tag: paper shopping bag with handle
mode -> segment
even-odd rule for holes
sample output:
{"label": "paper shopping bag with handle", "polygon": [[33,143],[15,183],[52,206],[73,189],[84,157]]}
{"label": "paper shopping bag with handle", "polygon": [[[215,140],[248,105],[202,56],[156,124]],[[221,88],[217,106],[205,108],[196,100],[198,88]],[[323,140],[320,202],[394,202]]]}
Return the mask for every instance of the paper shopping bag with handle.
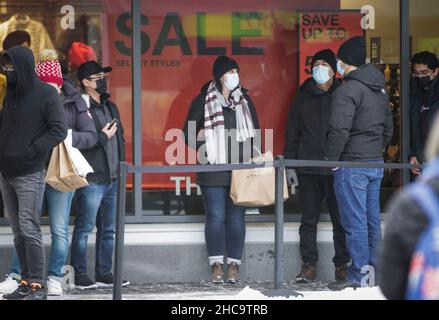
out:
{"label": "paper shopping bag with handle", "polygon": [[57,146],[53,149],[48,169],[45,180],[50,185],[55,189],[61,192],[70,192],[82,187],[89,185],[87,181],[84,177],[82,177],[76,174],[66,147],[65,143],[63,142]]}
{"label": "paper shopping bag with handle", "polygon": [[65,142],[60,145],[60,177],[64,184],[72,191],[85,186],[88,186],[88,183],[85,177],[80,176],[75,170],[71,157],[69,153]]}
{"label": "paper shopping bag with handle", "polygon": [[[263,167],[261,168],[234,170],[232,172],[232,177],[230,195],[235,205],[250,207],[259,207],[273,205],[275,202],[275,167]],[[258,149],[260,156],[253,158],[250,161],[258,163],[266,161],[273,161],[273,156],[271,152],[263,153],[262,155]],[[284,174],[283,195],[283,200],[288,199],[288,189],[285,175]]]}

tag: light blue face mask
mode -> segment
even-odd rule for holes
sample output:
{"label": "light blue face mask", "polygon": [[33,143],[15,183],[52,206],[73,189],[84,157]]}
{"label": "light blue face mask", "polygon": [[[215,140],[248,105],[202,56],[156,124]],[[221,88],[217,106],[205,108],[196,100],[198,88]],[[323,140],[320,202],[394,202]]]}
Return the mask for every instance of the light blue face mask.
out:
{"label": "light blue face mask", "polygon": [[345,73],[345,68],[344,70],[341,66],[341,60],[338,60],[337,63],[337,70],[339,74],[343,77]]}
{"label": "light blue face mask", "polygon": [[323,84],[329,81],[331,78],[329,74],[331,68],[321,65],[314,67],[312,71],[313,71],[313,77],[315,81],[319,84]]}

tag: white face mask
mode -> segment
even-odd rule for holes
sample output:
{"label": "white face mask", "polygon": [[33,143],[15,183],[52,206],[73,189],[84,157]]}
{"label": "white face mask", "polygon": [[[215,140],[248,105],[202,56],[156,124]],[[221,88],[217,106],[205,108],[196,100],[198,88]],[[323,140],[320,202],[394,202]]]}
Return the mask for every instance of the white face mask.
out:
{"label": "white face mask", "polygon": [[230,74],[226,74],[225,76],[224,85],[230,90],[232,90],[236,88],[239,84],[239,77],[238,73],[234,73]]}
{"label": "white face mask", "polygon": [[314,67],[312,71],[313,71],[313,77],[315,81],[319,84],[323,84],[329,81],[331,78],[329,74],[331,68],[321,65]]}

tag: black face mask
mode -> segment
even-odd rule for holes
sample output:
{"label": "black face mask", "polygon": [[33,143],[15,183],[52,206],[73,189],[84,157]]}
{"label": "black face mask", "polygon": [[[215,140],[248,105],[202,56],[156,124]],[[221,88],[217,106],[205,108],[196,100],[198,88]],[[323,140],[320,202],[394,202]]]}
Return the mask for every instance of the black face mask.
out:
{"label": "black face mask", "polygon": [[96,86],[97,84],[96,90],[99,94],[103,94],[107,93],[108,88],[107,86],[107,82],[105,78],[104,78],[96,81]]}
{"label": "black face mask", "polygon": [[18,79],[16,71],[10,71],[6,72],[7,83],[12,86],[16,86],[18,82]]}
{"label": "black face mask", "polygon": [[417,82],[419,87],[424,88],[429,87],[432,81],[430,78],[430,76],[422,76],[424,77],[419,77],[417,78]]}

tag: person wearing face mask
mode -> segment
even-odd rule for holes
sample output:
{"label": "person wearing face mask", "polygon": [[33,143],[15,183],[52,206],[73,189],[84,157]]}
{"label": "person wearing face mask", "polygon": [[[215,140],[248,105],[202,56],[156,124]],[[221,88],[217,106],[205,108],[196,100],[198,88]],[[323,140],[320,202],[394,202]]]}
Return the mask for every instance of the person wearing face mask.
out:
{"label": "person wearing face mask", "polygon": [[[439,69],[439,62],[437,56],[433,53],[427,51],[423,51],[414,55],[411,62],[412,68],[412,77],[410,103],[411,123],[411,148],[409,158],[411,164],[417,164],[424,163],[425,159],[424,154],[425,143],[429,132],[436,114],[439,109],[439,83],[438,79]],[[420,168],[411,169],[413,176],[419,176],[421,172]]]}
{"label": "person wearing face mask", "polygon": [[[328,127],[332,94],[340,86],[340,80],[335,77],[336,71],[336,62],[335,55],[332,50],[326,49],[318,52],[313,56],[311,64],[312,70],[312,76],[303,83],[296,95],[288,117],[285,141],[284,154],[287,159],[316,160],[322,160]],[[333,226],[333,236],[335,251],[333,262],[335,266],[335,279],[340,281],[346,278],[346,265],[350,258],[346,246],[345,233],[340,223],[331,170],[324,168],[313,168],[287,169],[287,179],[292,188],[300,186],[299,200],[302,213],[301,225],[299,230],[300,238],[300,249],[302,261],[302,267],[300,272],[296,277],[296,283],[308,283],[317,281],[316,274],[316,264],[318,260],[318,255],[316,239],[322,199],[325,198]]]}
{"label": "person wearing face mask", "polygon": [[[111,67],[103,67],[95,61],[87,61],[78,67],[77,76],[85,93],[83,97],[89,107],[89,111],[94,121],[95,128],[98,135],[97,143],[94,147],[82,151],[83,155],[95,171],[87,175],[88,186],[76,190],[76,196],[77,215],[75,219],[71,248],[71,263],[75,271],[75,287],[80,290],[91,289],[99,287],[112,287],[114,281],[112,271],[113,254],[115,234],[117,181],[117,163],[125,160],[125,147],[124,132],[118,108],[114,103],[109,100],[110,95],[107,91],[106,73],[111,72]],[[97,227],[96,242],[96,252],[95,281],[91,280],[87,273],[87,247],[88,237],[95,226]],[[124,281],[123,286],[129,285],[128,281]]]}
{"label": "person wearing face mask", "polygon": [[[193,101],[190,107],[185,124],[184,130],[186,142],[190,148],[201,150],[204,143],[208,164],[222,164],[236,162],[247,162],[252,155],[246,153],[242,150],[252,150],[253,140],[258,133],[259,125],[255,107],[245,88],[240,84],[239,67],[236,61],[226,56],[220,56],[215,60],[212,71],[214,79],[209,81],[202,87],[201,92]],[[218,283],[226,282],[231,284],[239,282],[239,267],[241,263],[245,237],[245,207],[235,205],[230,198],[231,171],[224,172],[206,172],[197,174],[197,181],[201,188],[206,213],[205,236],[209,263],[212,269],[212,283]],[[206,141],[194,143],[191,138],[192,125],[196,133],[203,132]],[[227,274],[224,280],[223,266],[226,251]],[[225,130],[229,130],[227,136]],[[240,148],[232,148],[233,145]]]}
{"label": "person wearing face mask", "polygon": [[[29,48],[31,44],[31,39],[29,33],[23,30],[19,30],[11,32],[7,35],[3,41],[2,45],[3,51],[5,51],[17,45]],[[6,77],[0,73],[0,112],[3,106],[3,100],[6,94]],[[2,285],[0,282],[0,292]]]}
{"label": "person wearing face mask", "polygon": [[[80,91],[76,88],[68,81],[64,81],[61,70],[61,66],[57,59],[57,53],[53,50],[44,50],[40,59],[36,66],[36,72],[39,79],[54,87],[60,95],[62,99],[65,111],[68,128],[72,130],[72,146],[81,150],[81,151],[89,149],[96,145],[98,138],[94,122],[85,102],[81,95]],[[49,185],[46,185],[45,195],[47,203],[52,241],[51,246],[48,268],[48,279],[47,283],[48,291],[48,295],[62,295],[63,292],[61,284],[64,273],[62,270],[67,261],[68,249],[68,230],[70,214],[70,209],[74,192],[62,192],[58,191]]]}
{"label": "person wearing face mask", "polygon": [[[329,161],[345,161],[379,163],[383,163],[383,154],[393,135],[393,121],[392,114],[389,104],[389,97],[385,89],[385,77],[373,64],[366,64],[366,44],[363,37],[357,36],[346,41],[339,47],[337,67],[338,71],[343,78],[343,82],[334,92],[332,98],[328,133],[324,154]],[[334,187],[340,214],[340,221],[346,232],[346,242],[352,261],[348,268],[346,280],[333,283],[327,286],[333,290],[341,290],[348,287],[359,287],[366,273],[377,272],[378,252],[381,240],[380,197],[380,190],[384,169],[378,168],[349,168],[334,168]]]}
{"label": "person wearing face mask", "polygon": [[[20,274],[18,258],[14,249],[14,251],[10,265],[9,272],[6,276],[5,280],[0,282],[0,294],[10,293],[16,290],[21,279],[19,274]],[[30,35],[26,31],[22,30],[18,30],[12,32],[7,35],[3,41],[2,46],[3,52],[15,46],[21,46],[29,48],[31,41]],[[3,101],[7,91],[7,83],[6,76],[2,73],[0,73],[0,113],[3,107]],[[0,208],[3,208],[3,203],[0,191]],[[0,60],[2,56],[0,52]]]}
{"label": "person wearing face mask", "polygon": [[45,255],[40,225],[41,215],[41,209],[45,187],[45,166],[52,149],[66,138],[67,128],[64,111],[61,100],[57,92],[50,86],[38,80],[35,70],[35,59],[31,50],[21,46],[15,46],[5,51],[3,68],[7,78],[7,93],[0,119],[0,185],[4,201],[5,210],[13,230],[15,249],[17,253],[21,272],[21,283],[14,292],[2,296],[8,300],[46,300]]}
{"label": "person wearing face mask", "polygon": [[[97,141],[97,135],[93,120],[85,102],[82,98],[80,91],[73,86],[70,82],[64,81],[56,51],[49,49],[42,52],[35,69],[38,79],[52,86],[61,96],[65,110],[65,114],[68,128],[72,130],[72,146],[81,150],[93,147]],[[64,274],[62,270],[66,262],[68,253],[68,233],[70,210],[74,192],[59,192],[46,183],[45,192],[45,197],[47,205],[52,239],[48,269],[48,274],[47,289],[48,295],[62,295],[61,281]],[[9,275],[19,273],[20,269],[18,259],[13,258],[10,267]],[[19,284],[15,281],[16,285],[11,282],[8,289],[4,283],[2,293],[9,293],[14,291]],[[13,257],[17,255],[14,250]]]}

